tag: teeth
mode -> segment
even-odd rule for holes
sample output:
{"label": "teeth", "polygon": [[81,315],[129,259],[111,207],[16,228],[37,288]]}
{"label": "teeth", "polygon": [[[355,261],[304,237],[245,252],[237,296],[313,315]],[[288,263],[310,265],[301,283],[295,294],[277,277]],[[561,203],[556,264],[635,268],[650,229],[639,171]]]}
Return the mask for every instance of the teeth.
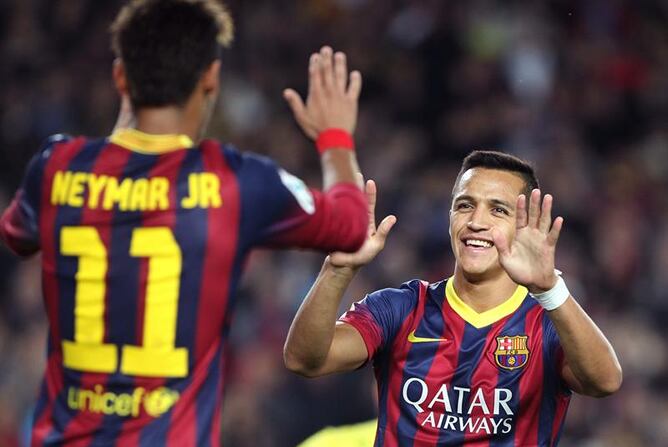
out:
{"label": "teeth", "polygon": [[490,248],[492,245],[490,242],[482,240],[470,239],[466,241],[466,245],[469,246],[482,247],[486,248]]}

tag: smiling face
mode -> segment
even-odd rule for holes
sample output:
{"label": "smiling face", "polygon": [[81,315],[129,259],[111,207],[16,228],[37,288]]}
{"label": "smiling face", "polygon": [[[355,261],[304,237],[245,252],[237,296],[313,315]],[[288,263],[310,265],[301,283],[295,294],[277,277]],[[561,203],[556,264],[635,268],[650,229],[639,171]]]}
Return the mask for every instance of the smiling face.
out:
{"label": "smiling face", "polygon": [[515,212],[518,195],[525,191],[525,183],[521,176],[509,171],[476,167],[468,170],[461,175],[453,191],[453,201],[451,209],[449,230],[453,252],[456,260],[456,274],[460,273],[469,279],[477,281],[496,277],[504,272],[499,263],[497,250],[494,246],[491,230],[494,226],[505,234],[508,241],[512,242],[516,226]]}

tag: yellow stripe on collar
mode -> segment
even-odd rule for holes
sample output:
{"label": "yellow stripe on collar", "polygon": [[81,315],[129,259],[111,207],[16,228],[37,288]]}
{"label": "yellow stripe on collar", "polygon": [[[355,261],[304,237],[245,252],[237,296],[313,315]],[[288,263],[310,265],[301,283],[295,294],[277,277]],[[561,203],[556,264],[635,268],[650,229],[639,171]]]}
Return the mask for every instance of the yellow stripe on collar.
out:
{"label": "yellow stripe on collar", "polygon": [[492,324],[515,312],[520,306],[524,300],[528,292],[526,288],[519,285],[515,291],[509,299],[495,307],[486,311],[479,313],[459,298],[454,288],[454,276],[448,279],[446,286],[446,297],[449,304],[455,312],[467,322],[478,329]]}
{"label": "yellow stripe on collar", "polygon": [[157,154],[169,152],[180,149],[186,149],[195,146],[189,136],[182,134],[148,134],[135,129],[119,129],[111,135],[110,141],[129,150],[142,153]]}

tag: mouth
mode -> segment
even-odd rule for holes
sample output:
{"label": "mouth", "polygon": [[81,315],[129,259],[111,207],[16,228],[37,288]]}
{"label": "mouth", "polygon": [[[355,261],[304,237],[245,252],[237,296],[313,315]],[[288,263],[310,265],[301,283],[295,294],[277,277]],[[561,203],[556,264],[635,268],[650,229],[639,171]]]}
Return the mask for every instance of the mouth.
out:
{"label": "mouth", "polygon": [[478,238],[465,238],[461,240],[463,241],[465,247],[477,251],[481,251],[492,248],[494,245],[492,241],[484,239]]}

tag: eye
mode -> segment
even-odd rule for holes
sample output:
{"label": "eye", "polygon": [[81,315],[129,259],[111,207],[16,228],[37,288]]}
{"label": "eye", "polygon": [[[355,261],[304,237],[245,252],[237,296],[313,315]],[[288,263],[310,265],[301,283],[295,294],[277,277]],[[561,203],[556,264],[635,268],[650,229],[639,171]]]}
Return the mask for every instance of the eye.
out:
{"label": "eye", "polygon": [[504,208],[500,207],[494,207],[492,211],[497,214],[509,215],[509,211]]}
{"label": "eye", "polygon": [[462,202],[459,203],[455,205],[455,207],[456,210],[468,209],[472,209],[473,207],[470,203]]}

